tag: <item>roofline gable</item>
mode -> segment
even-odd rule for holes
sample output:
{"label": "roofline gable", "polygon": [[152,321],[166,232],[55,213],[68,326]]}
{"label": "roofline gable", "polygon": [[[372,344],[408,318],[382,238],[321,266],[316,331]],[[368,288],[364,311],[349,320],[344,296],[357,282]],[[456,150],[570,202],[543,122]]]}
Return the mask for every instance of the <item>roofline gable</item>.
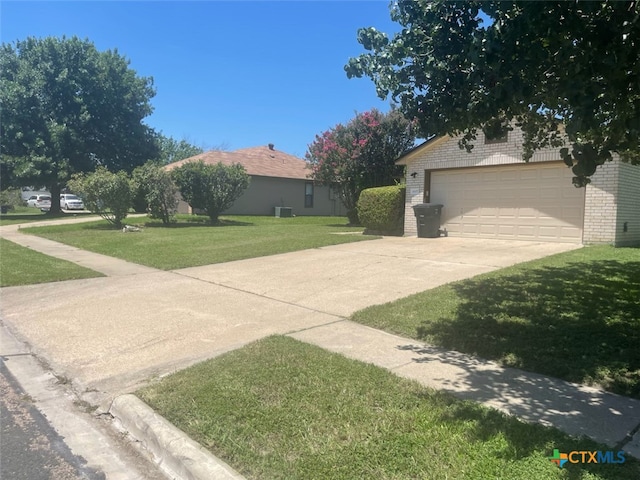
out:
{"label": "roofline gable", "polygon": [[416,146],[397,159],[395,163],[397,165],[408,165],[413,159],[413,158],[442,144],[449,140],[453,139],[453,137],[446,135],[439,137],[435,136]]}

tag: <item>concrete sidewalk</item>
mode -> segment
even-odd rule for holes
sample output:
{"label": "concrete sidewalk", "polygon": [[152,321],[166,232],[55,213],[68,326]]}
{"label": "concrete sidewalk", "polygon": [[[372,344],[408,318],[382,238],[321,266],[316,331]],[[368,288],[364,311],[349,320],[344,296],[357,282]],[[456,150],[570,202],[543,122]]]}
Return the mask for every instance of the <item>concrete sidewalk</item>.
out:
{"label": "concrete sidewalk", "polygon": [[428,387],[449,392],[458,398],[475,401],[518,417],[527,422],[552,426],[572,435],[589,437],[613,448],[622,449],[640,459],[640,401],[609,393],[596,389],[512,368],[503,368],[494,362],[424,344],[346,320],[332,324],[313,328],[289,335],[294,338],[358,360],[385,368],[403,377],[415,380]]}
{"label": "concrete sidewalk", "polygon": [[116,276],[133,275],[143,273],[150,273],[157,270],[152,268],[132,263],[112,257],[91,252],[33,235],[20,233],[20,229],[32,226],[38,226],[57,225],[63,223],[82,223],[98,220],[94,217],[81,217],[61,220],[53,220],[31,224],[21,224],[0,226],[0,237],[4,238],[17,244],[54,257],[75,263],[81,266],[104,274],[108,276]]}
{"label": "concrete sidewalk", "polygon": [[526,421],[553,425],[573,435],[586,435],[613,448],[621,448],[640,458],[640,401],[514,369],[504,369],[491,362],[421,344],[347,321],[348,315],[364,306],[383,303],[438,285],[570,249],[577,246],[545,243],[446,238],[440,239],[389,238],[214,265],[164,272],[44,241],[20,233],[17,228],[0,227],[0,235],[47,254],[98,268],[109,277],[3,289],[2,316],[4,323],[41,358],[48,362],[55,372],[69,377],[84,400],[94,404],[118,405],[113,411],[124,424],[135,424],[149,415],[136,411],[135,402],[116,399],[136,389],[150,377],[162,375],[225,352],[271,334],[285,334],[362,361],[373,363],[434,388],[443,389],[461,398],[474,400],[517,416]]}

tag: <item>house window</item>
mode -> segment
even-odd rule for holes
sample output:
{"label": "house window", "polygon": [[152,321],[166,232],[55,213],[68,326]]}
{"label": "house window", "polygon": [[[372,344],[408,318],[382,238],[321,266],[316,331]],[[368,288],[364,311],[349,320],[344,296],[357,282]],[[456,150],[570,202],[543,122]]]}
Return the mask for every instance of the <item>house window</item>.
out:
{"label": "house window", "polygon": [[305,208],[312,208],[313,206],[314,186],[312,182],[306,182],[305,185],[305,200],[304,204]]}

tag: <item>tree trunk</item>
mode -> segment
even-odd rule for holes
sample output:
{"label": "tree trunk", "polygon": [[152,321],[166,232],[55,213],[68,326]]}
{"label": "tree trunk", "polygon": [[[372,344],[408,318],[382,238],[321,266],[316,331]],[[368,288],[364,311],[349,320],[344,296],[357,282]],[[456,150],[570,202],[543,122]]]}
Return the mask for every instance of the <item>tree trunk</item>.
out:
{"label": "tree trunk", "polygon": [[356,208],[352,208],[347,210],[347,216],[350,225],[359,225],[359,220]]}
{"label": "tree trunk", "polygon": [[346,209],[346,214],[350,224],[353,225],[359,225],[359,220],[357,212],[357,201],[359,196],[359,192],[355,190],[355,188],[348,185],[343,185],[341,194],[343,203]]}
{"label": "tree trunk", "polygon": [[60,199],[61,187],[59,184],[55,184],[48,187],[51,194],[51,207],[49,213],[52,214],[61,214]]}

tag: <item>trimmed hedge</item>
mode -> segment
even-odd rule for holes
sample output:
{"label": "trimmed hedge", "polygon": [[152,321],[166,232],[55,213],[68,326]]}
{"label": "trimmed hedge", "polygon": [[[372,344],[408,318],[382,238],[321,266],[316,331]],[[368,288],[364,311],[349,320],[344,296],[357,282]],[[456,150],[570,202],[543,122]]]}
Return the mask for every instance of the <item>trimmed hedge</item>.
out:
{"label": "trimmed hedge", "polygon": [[405,200],[405,191],[406,189],[404,185],[396,185],[394,186],[376,187],[363,190],[360,195],[357,206],[358,215],[360,222],[366,229],[366,233],[377,233],[389,235],[403,235]]}

